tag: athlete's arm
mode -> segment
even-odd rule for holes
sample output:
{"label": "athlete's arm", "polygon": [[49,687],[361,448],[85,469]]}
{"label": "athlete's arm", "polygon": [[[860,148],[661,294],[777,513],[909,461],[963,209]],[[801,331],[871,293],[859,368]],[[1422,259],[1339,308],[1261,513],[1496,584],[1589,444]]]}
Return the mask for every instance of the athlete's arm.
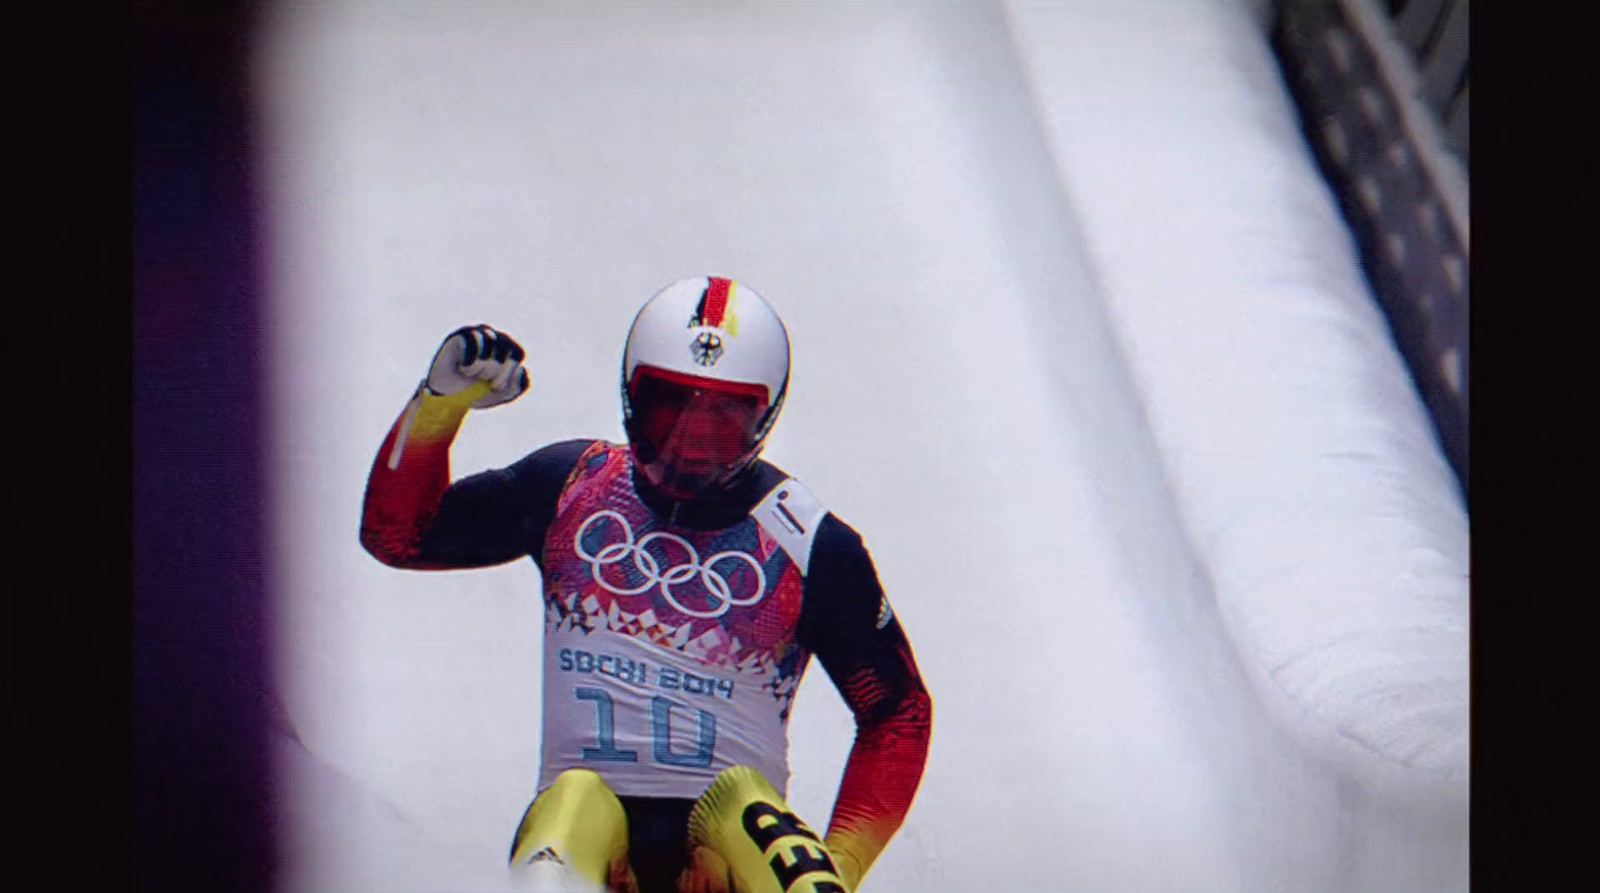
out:
{"label": "athlete's arm", "polygon": [[506,468],[483,471],[450,484],[449,448],[465,414],[465,407],[419,391],[383,442],[368,477],[359,539],[368,552],[387,566],[421,570],[484,567],[503,563],[536,553],[554,513],[556,499],[577,458],[593,441],[571,440],[545,446]]}
{"label": "athlete's arm", "polygon": [[857,734],[845,768],[825,840],[839,863],[840,873],[854,889],[904,820],[923,773],[931,729],[931,700],[919,674],[909,642],[885,599],[871,559],[858,534],[830,513],[819,526],[811,555],[798,634],[800,643],[819,660],[856,718]]}
{"label": "athlete's arm", "polygon": [[528,373],[520,366],[525,351],[509,336],[485,325],[460,328],[446,337],[434,357],[427,376],[388,433],[371,468],[363,506],[360,541],[375,558],[392,566],[417,569],[477,567],[503,563],[537,550],[562,482],[586,442],[567,442],[538,451],[509,468],[482,473],[450,485],[449,449],[469,409],[497,406],[518,398],[528,387]]}

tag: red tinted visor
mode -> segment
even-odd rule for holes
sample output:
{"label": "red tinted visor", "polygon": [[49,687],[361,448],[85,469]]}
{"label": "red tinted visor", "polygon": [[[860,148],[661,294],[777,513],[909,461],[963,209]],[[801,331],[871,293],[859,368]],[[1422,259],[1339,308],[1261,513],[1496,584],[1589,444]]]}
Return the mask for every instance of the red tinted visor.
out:
{"label": "red tinted visor", "polygon": [[654,484],[678,491],[693,491],[721,482],[737,469],[759,444],[761,424],[769,407],[767,388],[763,385],[721,381],[641,365],[636,368],[628,387],[631,412],[629,434],[641,464]]}

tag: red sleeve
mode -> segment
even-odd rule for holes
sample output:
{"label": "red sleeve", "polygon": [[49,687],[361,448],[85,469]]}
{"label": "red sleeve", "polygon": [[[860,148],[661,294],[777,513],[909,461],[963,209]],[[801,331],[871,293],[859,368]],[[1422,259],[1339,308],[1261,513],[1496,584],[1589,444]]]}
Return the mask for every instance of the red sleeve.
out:
{"label": "red sleeve", "polygon": [[861,668],[839,683],[840,692],[857,718],[857,735],[845,767],[826,838],[831,851],[846,858],[845,877],[853,889],[902,824],[924,772],[931,731],[931,700],[918,674],[908,643],[902,639],[899,647],[905,675],[896,698],[881,678],[869,668]]}
{"label": "red sleeve", "polygon": [[415,569],[439,569],[448,565],[422,559],[420,543],[450,482],[449,449],[470,406],[469,391],[461,395],[435,396],[420,387],[383,441],[369,473],[360,528],[360,542],[376,559],[390,566]]}
{"label": "red sleeve", "polygon": [[923,775],[931,731],[931,698],[922,681],[910,645],[881,588],[870,556],[856,533],[829,514],[820,528],[813,551],[799,633],[802,644],[818,658],[856,718],[857,734],[843,773],[826,837],[830,849],[839,859],[843,876],[854,888],[903,822]]}

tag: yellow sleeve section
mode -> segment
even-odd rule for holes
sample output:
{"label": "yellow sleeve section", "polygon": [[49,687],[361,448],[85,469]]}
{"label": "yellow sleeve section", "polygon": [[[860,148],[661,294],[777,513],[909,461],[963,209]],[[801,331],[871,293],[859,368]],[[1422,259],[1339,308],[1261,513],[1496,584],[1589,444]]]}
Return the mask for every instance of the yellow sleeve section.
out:
{"label": "yellow sleeve section", "polygon": [[420,390],[417,397],[417,405],[409,435],[432,440],[453,435],[474,403],[490,390],[490,384],[485,381],[480,381],[457,393],[446,395],[435,395],[424,389]]}
{"label": "yellow sleeve section", "polygon": [[880,842],[869,836],[840,831],[836,831],[826,835],[824,840],[837,865],[839,873],[852,891],[856,889],[867,870],[886,846],[887,840]]}
{"label": "yellow sleeve section", "polygon": [[473,403],[490,390],[489,382],[479,381],[460,392],[448,395],[437,395],[428,391],[426,387],[419,387],[401,418],[387,464],[390,470],[397,469],[408,444],[414,439],[435,442],[452,439]]}

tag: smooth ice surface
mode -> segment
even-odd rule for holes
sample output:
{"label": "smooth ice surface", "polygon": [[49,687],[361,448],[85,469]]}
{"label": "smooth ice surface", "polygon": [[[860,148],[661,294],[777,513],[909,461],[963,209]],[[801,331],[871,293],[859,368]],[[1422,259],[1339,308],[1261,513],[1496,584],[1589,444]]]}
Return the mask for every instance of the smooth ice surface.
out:
{"label": "smooth ice surface", "polygon": [[[1266,710],[1226,630],[1203,558],[1196,552],[1119,332],[1108,257],[1069,198],[1007,10],[997,4],[710,4],[315,3],[275,7],[262,60],[273,233],[276,579],[292,848],[286,890],[507,890],[506,847],[536,780],[539,739],[540,589],[532,562],[470,572],[406,573],[379,566],[355,541],[366,469],[442,337],[458,325],[483,321],[515,334],[527,348],[534,387],[518,403],[469,416],[452,454],[457,474],[506,464],[552,439],[621,435],[615,391],[622,336],[640,301],[674,278],[711,272],[748,281],[783,312],[795,346],[791,396],[767,452],[863,534],[935,698],[934,734],[926,776],[908,821],[863,884],[863,891],[1459,890],[1465,887],[1465,821],[1355,787],[1291,738]],[[802,686],[791,725],[791,804],[812,824],[824,824],[852,735],[851,720],[824,673],[814,668]],[[1246,21],[1231,5],[1211,2],[1194,15]],[[1176,205],[1158,211],[1203,222],[1213,208]],[[1184,3],[1148,2],[1148,29]],[[1086,23],[1119,15],[1115,6],[1083,6]]]}

